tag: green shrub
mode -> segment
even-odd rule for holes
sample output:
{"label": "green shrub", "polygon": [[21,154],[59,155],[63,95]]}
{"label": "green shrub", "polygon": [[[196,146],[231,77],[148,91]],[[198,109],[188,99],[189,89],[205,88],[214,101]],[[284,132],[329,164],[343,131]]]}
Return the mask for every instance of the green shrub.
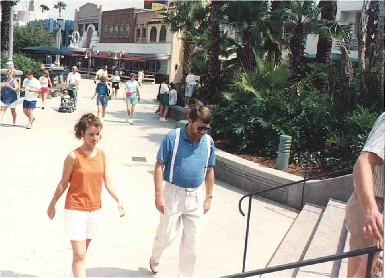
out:
{"label": "green shrub", "polygon": [[[43,71],[40,66],[40,63],[24,55],[19,53],[15,53],[13,56],[13,60],[14,66],[15,69],[23,71],[24,75],[27,70],[32,70],[34,73],[35,77],[40,77],[43,73]],[[1,61],[0,59],[1,68],[5,68],[5,65],[7,61],[7,57],[3,54],[1,54]]]}

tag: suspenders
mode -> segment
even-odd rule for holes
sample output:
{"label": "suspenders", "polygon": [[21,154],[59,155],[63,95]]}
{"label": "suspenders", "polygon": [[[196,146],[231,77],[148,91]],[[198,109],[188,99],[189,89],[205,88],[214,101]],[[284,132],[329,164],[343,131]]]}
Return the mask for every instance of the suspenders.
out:
{"label": "suspenders", "polygon": [[[181,128],[177,128],[179,129],[176,129],[176,135],[172,158],[171,162],[170,175],[170,183],[173,184],[173,176],[175,164],[176,154],[178,149],[180,136],[180,132]],[[209,161],[211,150],[211,143],[210,136],[206,134],[205,134],[207,145],[207,159],[205,167],[205,171],[204,176],[206,176],[207,169]]]}

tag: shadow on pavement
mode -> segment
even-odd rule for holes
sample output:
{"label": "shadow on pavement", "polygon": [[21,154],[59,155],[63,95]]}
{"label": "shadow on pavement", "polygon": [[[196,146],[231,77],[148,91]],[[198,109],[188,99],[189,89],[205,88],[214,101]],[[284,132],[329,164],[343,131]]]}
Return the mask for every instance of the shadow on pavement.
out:
{"label": "shadow on pavement", "polygon": [[138,270],[137,271],[125,269],[117,268],[113,268],[104,267],[100,268],[91,268],[86,270],[87,276],[88,277],[153,277],[152,272],[145,268],[138,268]]}
{"label": "shadow on pavement", "polygon": [[0,277],[29,277],[39,277],[37,276],[26,274],[14,273],[16,272],[5,270],[1,270],[0,273]]}

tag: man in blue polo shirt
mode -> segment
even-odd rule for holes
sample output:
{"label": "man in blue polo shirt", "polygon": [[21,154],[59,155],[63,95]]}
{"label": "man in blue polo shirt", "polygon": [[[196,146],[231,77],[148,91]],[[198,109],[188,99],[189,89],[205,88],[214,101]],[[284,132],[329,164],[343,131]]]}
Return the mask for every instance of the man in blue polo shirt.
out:
{"label": "man in blue polo shirt", "polygon": [[[203,216],[211,207],[212,193],[214,181],[215,149],[213,139],[205,133],[210,129],[211,117],[210,110],[206,107],[196,107],[191,110],[188,124],[182,128],[169,132],[162,142],[158,153],[154,171],[155,193],[155,204],[160,213],[160,220],[153,246],[152,255],[150,262],[150,267],[153,273],[157,273],[160,259],[164,249],[170,245],[176,237],[183,223],[183,231],[180,249],[180,256],[178,272],[180,277],[189,277],[193,276],[199,242],[200,227]],[[205,181],[205,193],[201,188]],[[162,192],[163,182],[165,184]]]}

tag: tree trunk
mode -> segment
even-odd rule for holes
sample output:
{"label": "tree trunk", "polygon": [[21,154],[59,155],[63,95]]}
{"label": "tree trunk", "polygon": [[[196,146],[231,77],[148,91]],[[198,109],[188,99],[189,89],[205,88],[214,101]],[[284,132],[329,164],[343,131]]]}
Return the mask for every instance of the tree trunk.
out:
{"label": "tree trunk", "polygon": [[220,45],[220,32],[218,19],[219,19],[220,8],[222,4],[220,1],[211,1],[211,12],[209,21],[210,27],[209,25],[210,38],[208,64],[207,63],[208,73],[207,82],[205,85],[205,96],[207,99],[211,99],[219,92],[220,78],[220,63],[219,59]]}
{"label": "tree trunk", "polygon": [[294,34],[290,41],[289,45],[290,47],[290,68],[292,76],[292,79],[296,81],[301,80],[304,74],[305,70],[304,49],[305,49],[304,42],[304,27],[302,23],[298,23],[294,28],[293,32]]}
{"label": "tree trunk", "polygon": [[254,54],[253,53],[253,42],[252,37],[251,24],[247,23],[246,22],[246,26],[243,32],[242,40],[243,46],[243,50],[240,54],[240,60],[242,64],[242,65],[246,70],[251,69],[253,69]]}
{"label": "tree trunk", "polygon": [[367,12],[369,8],[371,0],[364,0],[363,5],[361,12],[361,14],[358,31],[358,50],[359,68],[360,74],[364,72],[366,68],[366,44],[367,32],[368,16]]}
{"label": "tree trunk", "polygon": [[2,16],[1,20],[1,52],[3,53],[7,53],[8,49],[9,33],[9,23],[11,6],[12,2],[10,1],[1,1]]}
{"label": "tree trunk", "polygon": [[[277,44],[279,43],[274,42],[269,38],[265,39],[264,48],[267,52],[267,60],[270,61],[274,60],[275,65],[278,65],[282,55],[281,47]],[[282,26],[281,26],[274,28],[271,26],[269,26],[269,31],[271,35],[273,38],[282,39],[283,31],[283,30]],[[279,9],[282,5],[281,1],[274,0],[272,1],[271,2],[271,12],[273,13]]]}
{"label": "tree trunk", "polygon": [[185,82],[186,77],[190,71],[190,58],[193,53],[194,53],[195,45],[187,40],[186,36],[184,39],[183,37],[183,66],[182,64],[183,69],[182,74],[182,83],[186,83]]}
{"label": "tree trunk", "polygon": [[[332,48],[332,39],[330,38],[322,37],[320,36],[318,40],[317,47],[316,60],[317,62],[326,64],[328,59],[330,58],[330,56]],[[336,18],[337,6],[336,0],[330,1],[321,0],[319,4],[319,6],[321,9],[321,20],[335,21]]]}

